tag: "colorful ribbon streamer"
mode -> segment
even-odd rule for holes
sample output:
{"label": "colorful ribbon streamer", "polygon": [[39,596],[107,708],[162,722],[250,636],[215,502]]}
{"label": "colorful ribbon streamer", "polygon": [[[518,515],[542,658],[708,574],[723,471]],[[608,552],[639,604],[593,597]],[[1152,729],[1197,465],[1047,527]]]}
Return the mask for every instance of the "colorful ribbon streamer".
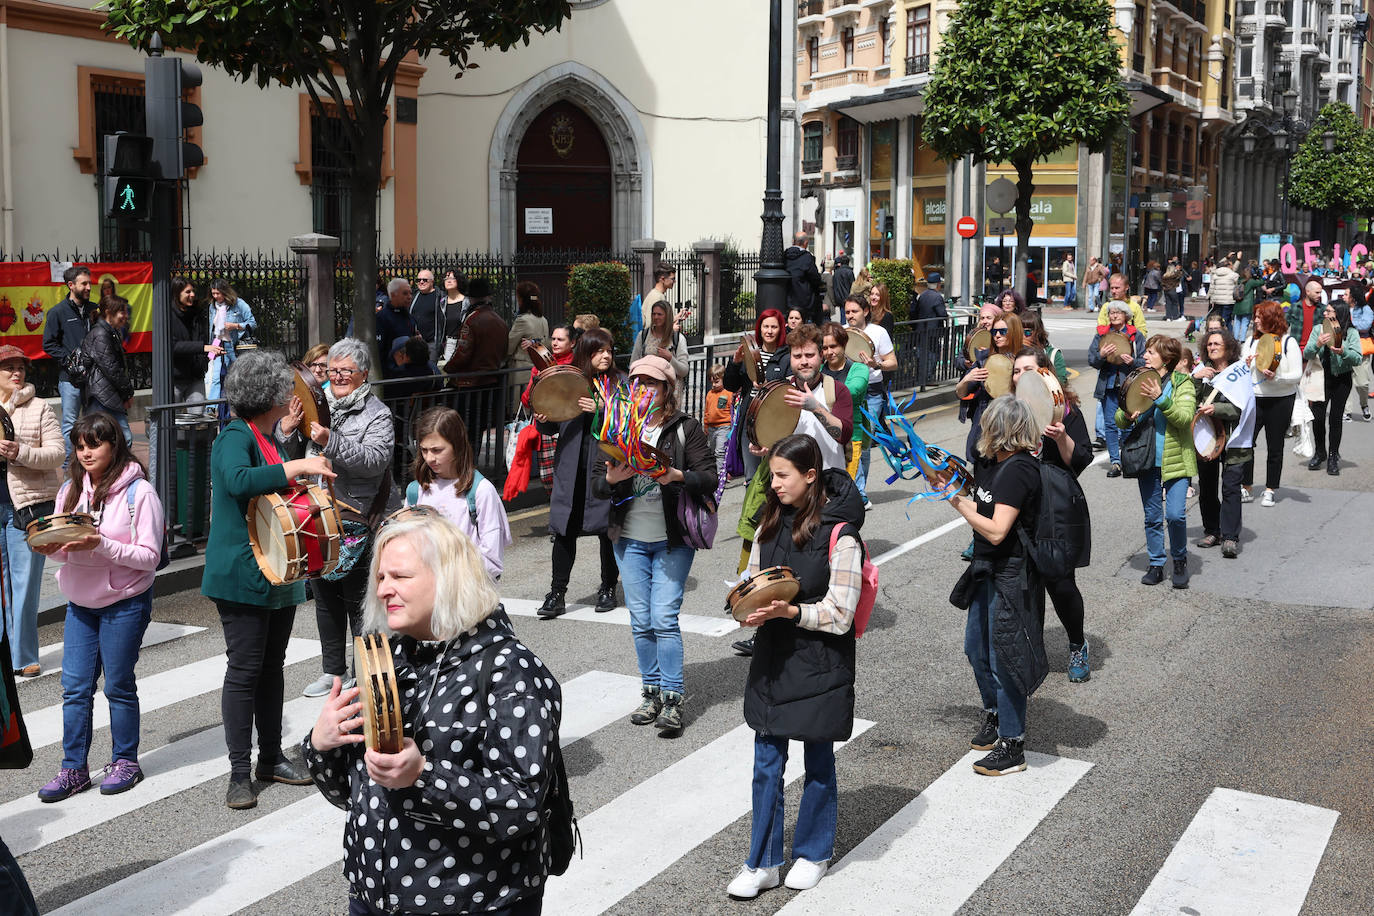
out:
{"label": "colorful ribbon streamer", "polygon": [[[929,488],[928,492],[915,494],[907,505],[921,499],[946,500],[962,490],[970,475],[966,465],[956,457],[937,447],[928,445],[915,431],[913,423],[905,417],[904,411],[910,409],[914,403],[915,395],[899,408],[888,391],[886,418],[876,417],[861,404],[858,408],[866,422],[864,432],[879,446],[884,458],[894,472],[885,482],[890,485],[901,479],[923,478]],[[929,476],[932,471],[951,471],[950,479],[943,485],[939,485]],[[898,437],[899,433],[905,436],[905,443]],[[922,414],[915,422],[924,418]]]}

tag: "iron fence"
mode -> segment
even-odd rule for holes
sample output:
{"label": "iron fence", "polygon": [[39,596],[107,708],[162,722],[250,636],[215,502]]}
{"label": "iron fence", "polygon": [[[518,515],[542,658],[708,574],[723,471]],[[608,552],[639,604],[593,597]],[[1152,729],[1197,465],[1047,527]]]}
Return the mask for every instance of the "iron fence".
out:
{"label": "iron fence", "polygon": [[701,320],[702,287],[704,278],[703,262],[693,249],[664,251],[660,259],[663,264],[673,267],[677,272],[673,289],[666,295],[675,312],[685,310],[687,314],[681,325],[681,330],[690,344],[699,344],[703,342],[704,330]]}
{"label": "iron fence", "polygon": [[739,333],[753,329],[756,317],[756,287],[754,275],[762,267],[759,253],[740,252],[727,249],[722,255],[720,273],[720,332],[725,333]]}

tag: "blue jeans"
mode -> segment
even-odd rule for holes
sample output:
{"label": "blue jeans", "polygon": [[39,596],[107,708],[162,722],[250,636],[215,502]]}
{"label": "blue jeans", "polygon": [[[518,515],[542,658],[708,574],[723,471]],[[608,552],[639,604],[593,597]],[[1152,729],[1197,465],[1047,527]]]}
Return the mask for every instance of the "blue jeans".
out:
{"label": "blue jeans", "polygon": [[1066,281],[1065,286],[1064,303],[1066,307],[1073,307],[1076,303],[1076,285],[1075,281]]}
{"label": "blue jeans", "polygon": [[1119,392],[1114,390],[1108,390],[1100,400],[1100,407],[1102,419],[1103,438],[1106,440],[1110,463],[1116,464],[1120,462],[1120,443],[1121,431],[1115,420],[1115,415],[1119,405]]}
{"label": "blue jeans", "polygon": [[150,588],[143,593],[100,609],[83,608],[69,602],[65,624],[62,679],[63,697],[63,768],[85,768],[92,739],[92,709],[96,682],[103,670],[105,678],[104,692],[109,704],[112,747],[111,761],[122,759],[137,762],[140,713],[134,672],[142,639],[151,617],[152,592]]}
{"label": "blue jeans", "polygon": [[[784,771],[788,756],[789,739],[758,734],[755,740],[755,756],[752,789],[752,820],[750,850],[746,865],[752,868],[771,868],[783,864],[784,842]],[[821,862],[829,860],[833,856],[837,822],[838,792],[833,744],[829,742],[804,742],[805,782],[793,835],[793,858]]]}
{"label": "blue jeans", "polygon": [[1094,429],[1096,437],[1105,441],[1105,422],[1103,402],[1099,399],[1095,414],[1095,425]]}
{"label": "blue jeans", "polygon": [[116,420],[126,439],[126,443],[132,446],[133,437],[128,420],[127,411],[121,408],[117,409],[108,407],[97,400],[92,399],[88,406],[90,411],[102,412]]}
{"label": "blue jeans", "polygon": [[73,446],[70,440],[70,431],[76,420],[80,416],[82,395],[81,389],[69,382],[59,380],[58,387],[61,400],[61,411],[60,426],[66,452],[66,459],[69,461],[73,451]]}
{"label": "blue jeans", "polygon": [[683,645],[678,620],[686,582],[696,551],[686,546],[670,548],[667,541],[648,543],[622,537],[614,545],[615,558],[619,569],[632,628],[639,670],[643,685],[684,693],[683,670]]}
{"label": "blue jeans", "polygon": [[1144,522],[1150,566],[1164,566],[1166,558],[1164,543],[1166,521],[1168,527],[1170,555],[1176,560],[1187,560],[1187,534],[1186,505],[1188,478],[1179,477],[1162,484],[1163,494],[1161,499],[1161,469],[1155,468],[1137,477],[1144,513]]}
{"label": "blue jeans", "polygon": [[1160,290],[1156,289],[1154,290],[1145,290],[1146,300],[1144,307],[1146,311],[1153,311],[1160,295]]}
{"label": "blue jeans", "polygon": [[999,675],[997,656],[992,637],[996,614],[1003,600],[998,594],[992,577],[976,581],[967,618],[964,649],[973,669],[983,709],[998,713],[998,732],[1001,737],[1019,739],[1024,737],[1027,699],[1010,678],[1004,679]]}
{"label": "blue jeans", "polygon": [[[855,444],[860,450],[860,457],[855,482],[863,499],[868,499],[867,484],[873,441],[865,436],[865,441]],[[873,416],[879,418],[883,418],[886,401],[886,395],[881,390],[878,394],[871,393],[867,395],[865,405],[868,412]],[[866,425],[868,420],[859,413],[856,419],[856,423],[862,420]]]}
{"label": "blue jeans", "polygon": [[1251,320],[1251,316],[1233,316],[1232,321],[1233,336],[1239,341],[1244,342],[1250,325]]}
{"label": "blue jeans", "polygon": [[0,504],[0,524],[5,529],[0,541],[0,564],[4,568],[5,628],[9,636],[12,669],[16,671],[39,662],[39,647],[37,629],[37,615],[45,558],[28,547],[24,532],[14,525],[14,506],[7,501]]}

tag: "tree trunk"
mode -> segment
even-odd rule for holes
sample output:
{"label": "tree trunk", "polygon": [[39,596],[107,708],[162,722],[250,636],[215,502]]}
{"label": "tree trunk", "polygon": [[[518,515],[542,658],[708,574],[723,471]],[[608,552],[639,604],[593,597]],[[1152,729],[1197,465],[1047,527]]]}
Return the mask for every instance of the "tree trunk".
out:
{"label": "tree trunk", "polygon": [[[1033,172],[1033,160],[1026,158],[1013,161],[1017,174],[1017,182],[1018,196],[1015,204],[1017,243],[1013,284],[1012,288],[1024,293],[1027,289],[1028,260],[1030,240],[1033,228],[1033,223],[1030,212],[1034,187]],[[1031,296],[1027,296],[1028,303]]]}
{"label": "tree trunk", "polygon": [[381,178],[383,136],[386,126],[385,114],[364,111],[355,113],[362,136],[362,149],[354,150],[355,161],[350,174],[350,217],[354,287],[352,308],[353,336],[367,345],[372,354],[372,379],[381,378],[381,356],[376,347],[375,295],[378,270],[378,241],[377,196]]}

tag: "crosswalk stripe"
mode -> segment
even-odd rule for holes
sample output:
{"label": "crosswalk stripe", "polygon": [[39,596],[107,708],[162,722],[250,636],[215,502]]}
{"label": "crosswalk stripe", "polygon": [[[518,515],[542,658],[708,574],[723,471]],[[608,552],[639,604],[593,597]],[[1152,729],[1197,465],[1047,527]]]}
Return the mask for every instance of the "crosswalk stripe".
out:
{"label": "crosswalk stripe", "polygon": [[[227,661],[222,653],[214,657],[137,679],[140,712],[144,714],[222,688]],[[32,746],[36,749],[62,741],[63,727],[61,703],[24,715]],[[320,641],[292,638],[287,645],[285,664],[290,665],[321,655]],[[92,729],[98,729],[109,725],[109,709],[102,692],[97,686],[92,714]]]}
{"label": "crosswalk stripe", "polygon": [[[342,843],[343,813],[316,792],[305,798],[64,906],[54,914],[137,913],[147,916],[184,913],[199,916],[229,915],[343,859]],[[562,685],[564,714],[571,730],[560,729],[560,745],[565,747],[578,739],[627,715],[638,705],[638,678],[590,671]]]}
{"label": "crosswalk stripe", "polygon": [[[679,614],[679,624],[682,632],[717,637],[738,633],[740,626],[731,616],[723,613],[725,589],[721,590],[721,601],[722,615],[718,617],[688,614]],[[570,610],[556,619],[615,624],[628,626],[632,623],[628,610],[622,606],[605,613],[596,613],[592,607],[570,605]],[[502,601],[507,614],[531,618],[543,602],[526,599],[513,599],[507,598]]]}
{"label": "crosswalk stripe", "polygon": [[1300,912],[1338,816],[1338,812],[1289,800],[1268,797],[1217,787],[1203,804],[1132,912],[1133,916],[1193,913],[1257,916],[1294,916]]}
{"label": "crosswalk stripe", "polygon": [[[706,840],[751,810],[754,730],[743,724],[654,775],[578,821],[585,844],[585,857],[574,859],[566,875],[549,877],[547,897],[560,916],[600,913],[624,898]],[[789,783],[803,774],[802,756],[794,744],[784,775]],[[875,723],[855,719],[853,737],[863,734]]]}
{"label": "crosswalk stripe", "polygon": [[[140,648],[146,648],[203,631],[203,627],[153,621],[148,624]],[[39,661],[43,673],[38,678],[58,673],[61,669],[63,654],[63,643],[59,642],[40,648]]]}
{"label": "crosswalk stripe", "polygon": [[842,859],[815,888],[797,896],[778,912],[782,915],[892,911],[894,901],[902,900],[902,913],[954,913],[999,866],[1092,766],[1089,762],[1027,752],[1027,771],[1002,777],[976,775],[971,766],[984,752],[970,752]]}
{"label": "crosswalk stripe", "polygon": [[[230,769],[222,726],[215,725],[188,737],[140,754],[140,765],[146,775],[144,780],[135,790],[95,800],[78,796],[75,800],[58,804],[42,803],[34,792],[0,806],[0,823],[4,823],[4,838],[15,856],[19,856],[169,797],[179,792],[228,773]],[[283,706],[283,736],[289,741],[305,734],[313,725],[323,704],[322,698],[297,698]]]}

